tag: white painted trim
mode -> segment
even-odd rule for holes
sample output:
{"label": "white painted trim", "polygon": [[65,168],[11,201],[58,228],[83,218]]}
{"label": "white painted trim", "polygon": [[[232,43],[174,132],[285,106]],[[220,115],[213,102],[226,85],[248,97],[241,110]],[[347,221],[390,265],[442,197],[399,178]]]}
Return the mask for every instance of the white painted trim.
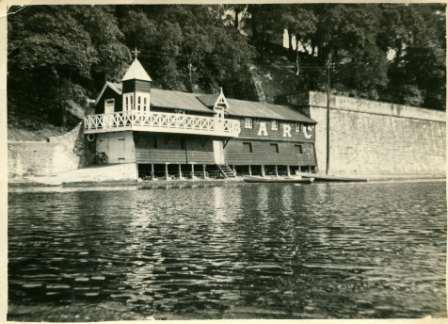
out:
{"label": "white painted trim", "polygon": [[194,134],[214,136],[239,137],[240,129],[240,124],[239,120],[228,120],[209,117],[172,113],[150,112],[141,113],[142,112],[116,112],[112,114],[102,114],[88,115],[84,120],[84,131],[86,134],[93,133],[100,133],[113,132],[127,130],[168,133]]}
{"label": "white painted trim", "polygon": [[222,88],[220,88],[220,93],[217,99],[214,104],[213,109],[214,111],[218,105],[219,104],[221,103],[224,104],[226,109],[228,109],[229,106],[227,101],[223,93]]}
{"label": "white painted trim", "polygon": [[95,105],[98,104],[98,103],[105,91],[108,86],[110,88],[119,95],[121,95],[121,93],[119,93],[107,80],[103,87],[96,99],[95,101]]}

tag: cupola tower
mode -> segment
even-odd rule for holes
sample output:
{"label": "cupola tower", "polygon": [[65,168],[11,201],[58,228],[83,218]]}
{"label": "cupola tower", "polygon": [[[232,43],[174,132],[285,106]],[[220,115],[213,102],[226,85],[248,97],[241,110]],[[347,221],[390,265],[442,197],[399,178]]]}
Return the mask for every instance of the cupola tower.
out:
{"label": "cupola tower", "polygon": [[152,79],[151,78],[137,58],[139,52],[136,48],[133,52],[135,58],[122,79],[123,112],[135,111],[136,112],[146,112],[150,111],[150,100]]}

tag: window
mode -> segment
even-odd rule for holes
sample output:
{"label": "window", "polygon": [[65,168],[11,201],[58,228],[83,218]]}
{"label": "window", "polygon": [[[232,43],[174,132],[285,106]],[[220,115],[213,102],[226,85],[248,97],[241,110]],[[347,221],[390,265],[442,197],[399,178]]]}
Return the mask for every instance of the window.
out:
{"label": "window", "polygon": [[247,153],[251,153],[253,152],[252,143],[250,142],[243,142],[243,152]]}
{"label": "window", "polygon": [[277,120],[273,120],[271,124],[271,130],[278,130],[278,122]]}
{"label": "window", "polygon": [[303,154],[303,148],[301,144],[295,144],[296,151],[300,154]]}
{"label": "window", "polygon": [[276,143],[272,143],[270,144],[273,152],[275,153],[279,153],[279,145]]}
{"label": "window", "polygon": [[147,99],[148,98],[144,97],[143,101],[143,105],[145,112],[147,108]]}
{"label": "window", "polygon": [[137,98],[137,110],[140,111],[141,109],[141,98],[139,95]]}
{"label": "window", "polygon": [[246,118],[244,119],[245,123],[245,128],[252,129],[252,119],[250,118]]}

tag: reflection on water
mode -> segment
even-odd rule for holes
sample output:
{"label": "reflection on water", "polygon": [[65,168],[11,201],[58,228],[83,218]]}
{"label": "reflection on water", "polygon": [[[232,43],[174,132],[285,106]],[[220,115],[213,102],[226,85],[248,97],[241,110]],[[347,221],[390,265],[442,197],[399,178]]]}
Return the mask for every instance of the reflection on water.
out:
{"label": "reflection on water", "polygon": [[239,184],[186,188],[166,188],[143,190],[9,193],[9,291],[10,305],[59,305],[80,303],[93,305],[110,301],[143,316],[164,312],[194,317],[206,313],[215,318],[293,318],[416,317],[431,315],[445,315],[445,263],[446,221],[445,183],[327,184],[301,185],[285,184]]}

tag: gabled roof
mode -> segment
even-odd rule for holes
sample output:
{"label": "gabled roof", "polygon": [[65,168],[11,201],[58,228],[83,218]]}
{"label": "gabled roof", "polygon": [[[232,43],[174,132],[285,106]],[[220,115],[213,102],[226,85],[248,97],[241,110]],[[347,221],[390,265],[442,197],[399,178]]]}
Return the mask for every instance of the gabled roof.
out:
{"label": "gabled roof", "polygon": [[121,95],[122,93],[122,84],[120,83],[114,83],[107,81],[106,82],[103,87],[99,94],[95,100],[95,103],[98,103],[104,92],[108,87],[110,88],[118,94]]}
{"label": "gabled roof", "polygon": [[217,94],[206,94],[202,95],[198,95],[197,98],[202,104],[212,109],[217,100],[219,95]]}
{"label": "gabled roof", "polygon": [[198,95],[197,98],[200,101],[206,106],[213,109],[214,108],[220,104],[224,104],[227,109],[228,107],[228,103],[223,93],[222,88],[221,88],[219,94],[210,94]]}
{"label": "gabled roof", "polygon": [[166,108],[177,109],[200,112],[213,114],[215,112],[200,102],[197,98],[195,94],[186,92],[169,90],[165,90],[156,88],[151,88],[151,106],[162,108]]}
{"label": "gabled roof", "polygon": [[269,104],[271,103],[241,100],[228,98],[227,100],[230,107],[227,110],[227,114],[233,116],[259,118],[275,119],[280,120],[297,121],[309,123],[316,123],[313,119],[309,118],[291,107],[285,105]]}
{"label": "gabled roof", "polygon": [[[227,98],[228,107],[226,111],[226,115],[230,116],[272,119],[290,121],[295,121],[314,124],[317,122],[289,106],[273,104],[262,102],[250,101]],[[213,108],[220,95],[216,94],[197,94],[186,92],[160,89],[156,88],[151,88],[151,106],[168,109],[177,109],[181,110],[212,114],[214,113]],[[118,83],[106,82],[106,83],[96,101],[97,102],[107,87],[109,87],[121,95],[122,91],[122,84]]]}
{"label": "gabled roof", "polygon": [[122,80],[123,81],[136,79],[139,80],[148,81],[152,81],[151,77],[150,77],[137,58],[135,58],[126,72]]}

